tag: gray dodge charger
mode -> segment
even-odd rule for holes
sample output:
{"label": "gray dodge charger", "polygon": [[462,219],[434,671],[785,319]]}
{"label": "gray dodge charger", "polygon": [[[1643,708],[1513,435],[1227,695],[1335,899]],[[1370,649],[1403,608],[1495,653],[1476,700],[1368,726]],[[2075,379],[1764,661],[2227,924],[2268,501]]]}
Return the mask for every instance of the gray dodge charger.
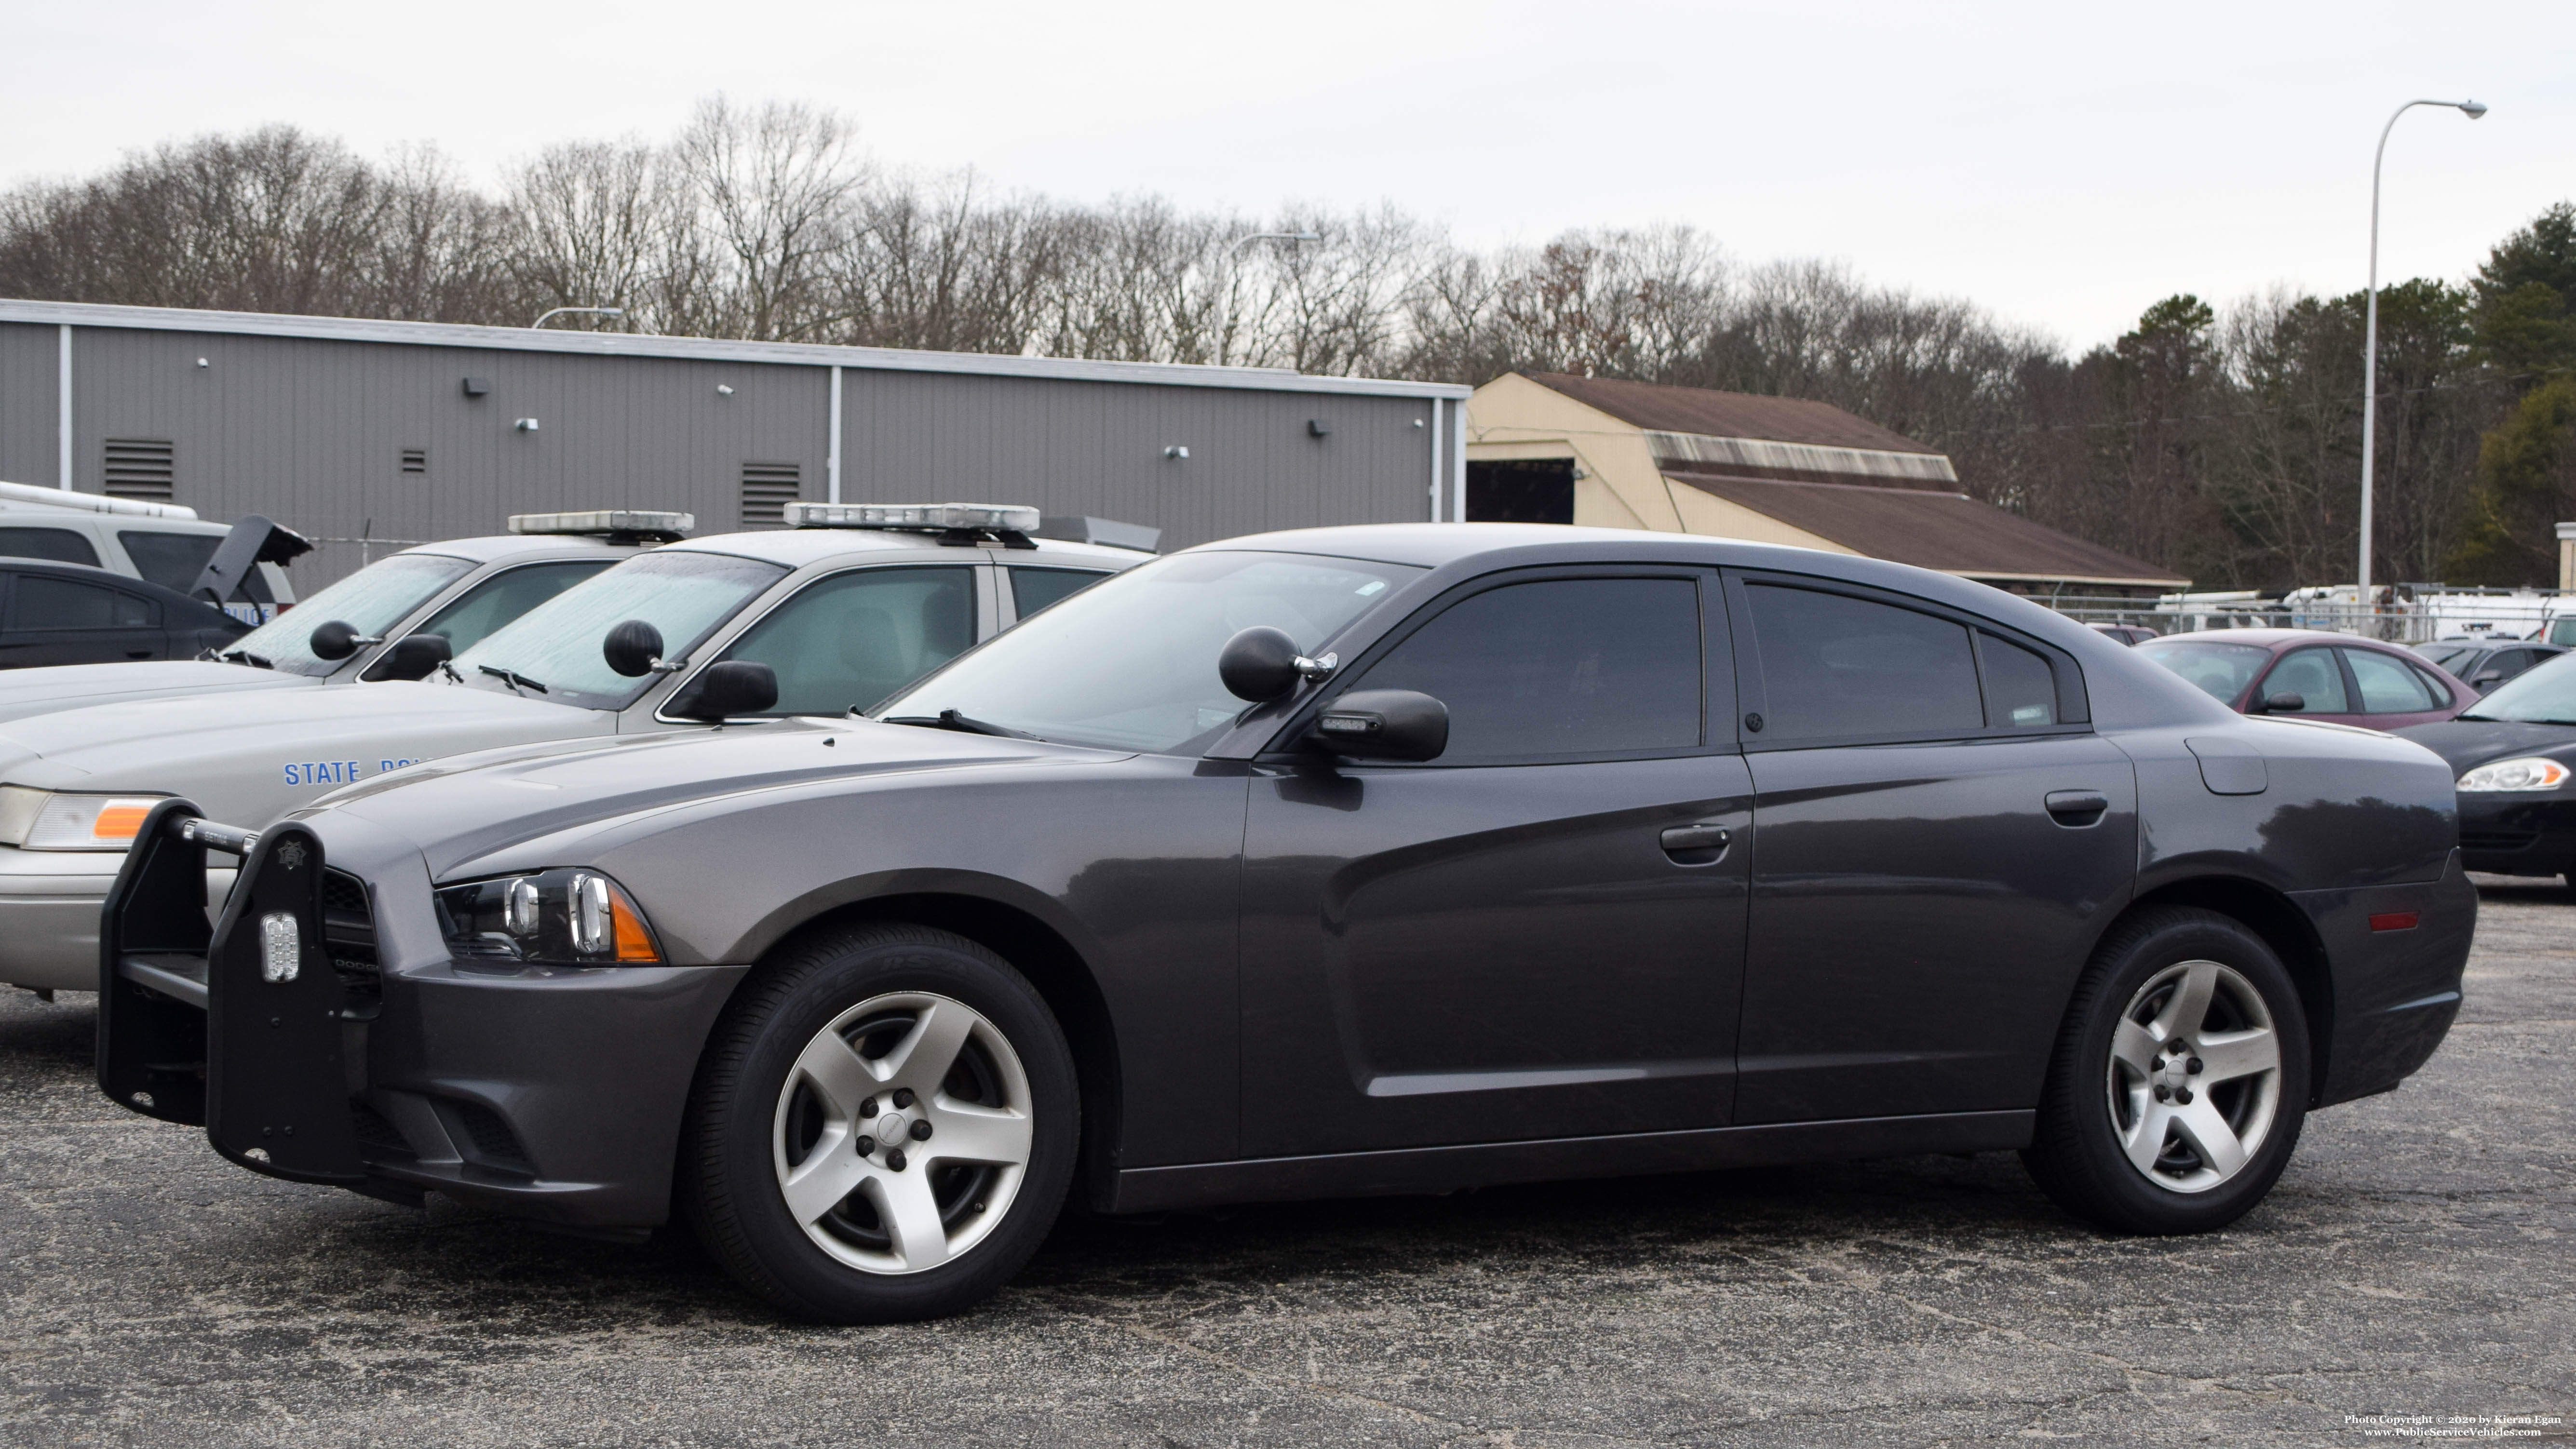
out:
{"label": "gray dodge charger", "polygon": [[[424,1190],[597,1233],[641,1235],[679,1213],[745,1285],[797,1316],[870,1322],[952,1312],[998,1290],[1028,1258],[1071,1193],[1103,1212],[1880,1155],[2015,1149],[2059,1203],[2116,1232],[2206,1231],[2245,1214],[2285,1169],[2308,1111],[2394,1087],[2433,1053],[2457,1010],[2476,902],[2457,855],[2451,771],[2419,746],[2356,728],[2239,716],[2111,639],[1982,585],[1866,559],[1673,535],[1513,525],[1412,525],[1289,532],[1207,545],[1148,563],[1036,615],[857,717],[748,719],[708,733],[577,740],[453,758],[350,788],[254,832],[168,800],[153,809],[111,895],[102,949],[101,1086],[127,1108],[203,1127],[226,1158],[269,1175],[415,1202]],[[211,930],[204,898],[208,850],[245,857]],[[745,717],[770,703],[758,664],[724,684]]]}

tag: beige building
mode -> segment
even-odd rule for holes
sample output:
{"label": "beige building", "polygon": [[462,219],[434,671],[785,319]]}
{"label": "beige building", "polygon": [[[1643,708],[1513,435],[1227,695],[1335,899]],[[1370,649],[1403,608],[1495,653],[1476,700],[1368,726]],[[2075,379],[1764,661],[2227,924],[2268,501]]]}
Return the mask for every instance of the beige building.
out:
{"label": "beige building", "polygon": [[1803,400],[1542,373],[1513,374],[1488,382],[1466,402],[1466,517],[1470,520],[1550,522],[1705,534],[1884,558],[1979,580],[2019,592],[2161,592],[2187,588],[2189,580],[1967,496],[1945,454],[1830,405]]}

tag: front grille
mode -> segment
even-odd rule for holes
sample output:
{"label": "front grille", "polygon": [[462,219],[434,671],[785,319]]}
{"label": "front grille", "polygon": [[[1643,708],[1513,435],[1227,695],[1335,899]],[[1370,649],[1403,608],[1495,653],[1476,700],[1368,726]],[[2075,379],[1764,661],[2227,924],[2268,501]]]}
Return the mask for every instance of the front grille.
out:
{"label": "front grille", "polygon": [[358,877],[337,869],[325,869],[320,895],[325,943],[332,965],[354,1009],[367,1010],[381,1002],[381,967],[367,886]]}
{"label": "front grille", "polygon": [[2538,830],[2507,830],[2503,831],[2462,832],[2459,837],[2460,846],[2465,850],[2488,852],[2503,852],[2524,849],[2536,842],[2539,836]]}

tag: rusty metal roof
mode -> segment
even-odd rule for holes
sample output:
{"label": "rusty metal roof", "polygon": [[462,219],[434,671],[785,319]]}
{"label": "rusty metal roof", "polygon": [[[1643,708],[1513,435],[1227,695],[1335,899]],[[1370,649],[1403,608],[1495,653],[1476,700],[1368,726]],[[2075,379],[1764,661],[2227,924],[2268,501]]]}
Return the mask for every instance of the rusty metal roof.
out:
{"label": "rusty metal roof", "polygon": [[1961,493],[1928,489],[1725,477],[1679,472],[1665,474],[1674,485],[1695,488],[1865,555],[1979,579],[2124,585],[2165,590],[2187,587],[2189,580],[2158,566],[2095,545]]}
{"label": "rusty metal roof", "polygon": [[1724,438],[1753,439],[1780,443],[1940,456],[1939,451],[1832,405],[1816,401],[1540,372],[1524,374],[1532,380],[1641,429]]}

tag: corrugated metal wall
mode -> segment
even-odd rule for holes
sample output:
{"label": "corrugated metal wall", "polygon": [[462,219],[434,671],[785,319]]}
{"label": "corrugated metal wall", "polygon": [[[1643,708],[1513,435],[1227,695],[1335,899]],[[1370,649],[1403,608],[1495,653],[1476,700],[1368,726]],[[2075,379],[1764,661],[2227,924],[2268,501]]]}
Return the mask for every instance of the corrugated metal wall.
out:
{"label": "corrugated metal wall", "polygon": [[[316,538],[422,540],[498,531],[510,512],[609,506],[686,508],[705,533],[736,528],[744,463],[798,463],[806,499],[826,496],[830,370],[802,364],[572,354],[438,345],[80,325],[74,331],[74,486],[100,492],[107,438],[156,438],[175,444],[175,499],[216,520],[258,511]],[[886,370],[844,367],[844,499],[1030,502],[1050,513],[1090,513],[1163,528],[1166,549],[1271,528],[1426,518],[1435,422],[1428,398]],[[44,485],[56,480],[56,327],[0,322],[0,479]],[[387,549],[330,542],[292,571],[306,593]],[[409,449],[426,450],[425,472],[401,470]],[[467,376],[490,384],[479,398],[464,393]]]}
{"label": "corrugated metal wall", "polygon": [[[1304,526],[1422,520],[1429,511],[1431,402],[1417,399],[848,370],[845,375],[843,497],[855,501],[964,496],[986,501],[1034,503],[1050,514],[1093,514],[1161,527],[1166,549],[1247,533]],[[1169,447],[1187,447],[1187,459],[1166,458]],[[1326,435],[1314,437],[1309,422],[1322,422]]]}

